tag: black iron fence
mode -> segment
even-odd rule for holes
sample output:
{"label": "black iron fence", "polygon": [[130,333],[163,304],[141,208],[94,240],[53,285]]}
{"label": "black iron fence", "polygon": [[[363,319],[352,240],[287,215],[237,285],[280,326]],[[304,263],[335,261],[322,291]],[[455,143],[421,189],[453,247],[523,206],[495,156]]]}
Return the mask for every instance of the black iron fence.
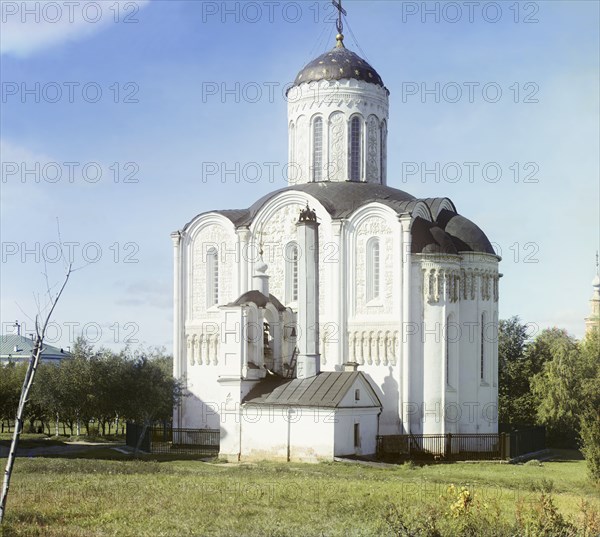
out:
{"label": "black iron fence", "polygon": [[[174,428],[169,425],[147,427],[139,449],[151,453],[184,454],[190,454],[208,456],[217,456],[220,448],[220,431],[216,429],[200,429]],[[143,431],[143,425],[132,423],[127,423],[126,442],[128,446],[135,448]]]}
{"label": "black iron fence", "polygon": [[411,435],[389,435],[377,437],[377,453],[380,458],[386,459],[408,459],[479,460],[510,459],[544,450],[546,446],[545,439],[545,426],[526,426],[512,427],[508,425],[502,425],[498,434],[467,434]]}
{"label": "black iron fence", "polygon": [[545,427],[541,426],[537,426],[535,427],[531,427],[516,429],[510,432],[510,457],[513,458],[527,454],[537,452],[546,449],[545,436]]}
{"label": "black iron fence", "polygon": [[484,460],[505,459],[509,457],[509,436],[503,433],[498,434],[435,434],[413,435],[386,435],[377,437],[377,456],[384,459],[415,459],[434,460],[438,459],[449,460]]}

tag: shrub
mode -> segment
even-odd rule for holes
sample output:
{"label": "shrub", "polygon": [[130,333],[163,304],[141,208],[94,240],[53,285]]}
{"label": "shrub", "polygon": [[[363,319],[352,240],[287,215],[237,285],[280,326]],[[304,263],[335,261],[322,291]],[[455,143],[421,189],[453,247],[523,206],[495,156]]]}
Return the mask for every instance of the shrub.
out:
{"label": "shrub", "polygon": [[554,504],[551,494],[542,492],[538,498],[526,509],[522,501],[517,504],[516,519],[516,528],[518,536],[527,537],[573,537],[577,535],[576,528],[564,519]]}
{"label": "shrub", "polygon": [[581,421],[581,429],[580,433],[582,440],[582,451],[586,460],[589,474],[594,481],[600,481],[600,413],[596,412],[590,412],[583,417]]}

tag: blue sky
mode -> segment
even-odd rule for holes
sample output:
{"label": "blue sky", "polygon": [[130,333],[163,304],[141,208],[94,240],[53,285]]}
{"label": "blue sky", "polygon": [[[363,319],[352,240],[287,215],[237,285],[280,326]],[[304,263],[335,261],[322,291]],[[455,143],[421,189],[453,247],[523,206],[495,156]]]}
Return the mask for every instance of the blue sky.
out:
{"label": "blue sky", "polygon": [[[54,260],[58,218],[61,240],[70,245],[76,271],[56,312],[51,342],[67,346],[81,331],[97,344],[120,348],[129,337],[144,344],[172,346],[172,231],[182,228],[195,214],[213,209],[246,207],[268,191],[286,186],[281,168],[287,160],[286,103],[282,91],[304,64],[334,45],[335,32],[328,1],[274,2],[151,1],[147,2],[82,2],[70,12],[64,2],[2,2],[0,147],[2,164],[2,226],[1,331],[17,318],[29,328],[45,289],[44,270],[52,285],[61,279],[62,265]],[[352,32],[346,29],[346,46],[366,56],[391,91],[388,184],[420,197],[450,196],[461,213],[478,223],[502,252],[500,318],[518,315],[533,327],[562,326],[580,338],[588,308],[599,240],[599,3],[590,1],[482,2],[470,9],[466,2],[355,1],[344,2]],[[263,175],[257,182],[245,172],[225,176],[202,173],[214,161],[220,171],[257,163]],[[279,163],[270,182],[266,163]]]}

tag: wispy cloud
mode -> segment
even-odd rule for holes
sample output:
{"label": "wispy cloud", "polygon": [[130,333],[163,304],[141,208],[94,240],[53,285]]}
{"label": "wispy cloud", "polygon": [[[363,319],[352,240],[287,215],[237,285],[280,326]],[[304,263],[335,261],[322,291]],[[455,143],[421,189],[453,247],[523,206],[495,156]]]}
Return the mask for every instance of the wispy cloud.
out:
{"label": "wispy cloud", "polygon": [[89,1],[71,2],[50,2],[38,0],[22,0],[20,1],[3,1],[0,6],[1,14],[0,53],[20,57],[25,57],[54,46],[87,38],[106,28],[109,24],[130,24],[136,22],[140,10],[148,4],[149,0],[106,2]]}
{"label": "wispy cloud", "polygon": [[116,300],[116,304],[120,306],[131,306],[135,307],[148,306],[163,309],[168,309],[172,307],[172,294],[169,285],[163,282],[140,281],[132,284],[127,284],[120,298]]}

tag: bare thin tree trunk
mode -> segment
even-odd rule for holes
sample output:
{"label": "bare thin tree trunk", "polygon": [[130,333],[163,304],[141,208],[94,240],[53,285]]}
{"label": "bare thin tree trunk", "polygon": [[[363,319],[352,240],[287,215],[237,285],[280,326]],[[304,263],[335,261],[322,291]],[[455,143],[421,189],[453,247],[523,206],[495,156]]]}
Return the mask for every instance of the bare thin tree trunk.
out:
{"label": "bare thin tree trunk", "polygon": [[58,293],[54,299],[51,299],[51,305],[50,310],[46,317],[41,332],[36,317],[36,329],[37,335],[33,354],[30,360],[23,385],[17,412],[15,427],[5,470],[1,496],[0,497],[0,524],[3,522],[12,473],[16,456],[16,453],[21,432],[23,427],[23,417],[25,408],[31,388],[33,385],[35,375],[43,348],[43,342],[47,327],[53,312],[68,281],[71,273],[71,266],[69,266],[65,279]]}
{"label": "bare thin tree trunk", "polygon": [[12,441],[6,466],[0,504],[0,523],[3,520],[13,466],[16,456],[16,452],[20,435],[23,427],[23,415],[27,398],[31,384],[31,379],[33,378],[41,352],[41,343],[39,335],[35,344],[34,354],[31,359],[25,377],[18,407]]}

